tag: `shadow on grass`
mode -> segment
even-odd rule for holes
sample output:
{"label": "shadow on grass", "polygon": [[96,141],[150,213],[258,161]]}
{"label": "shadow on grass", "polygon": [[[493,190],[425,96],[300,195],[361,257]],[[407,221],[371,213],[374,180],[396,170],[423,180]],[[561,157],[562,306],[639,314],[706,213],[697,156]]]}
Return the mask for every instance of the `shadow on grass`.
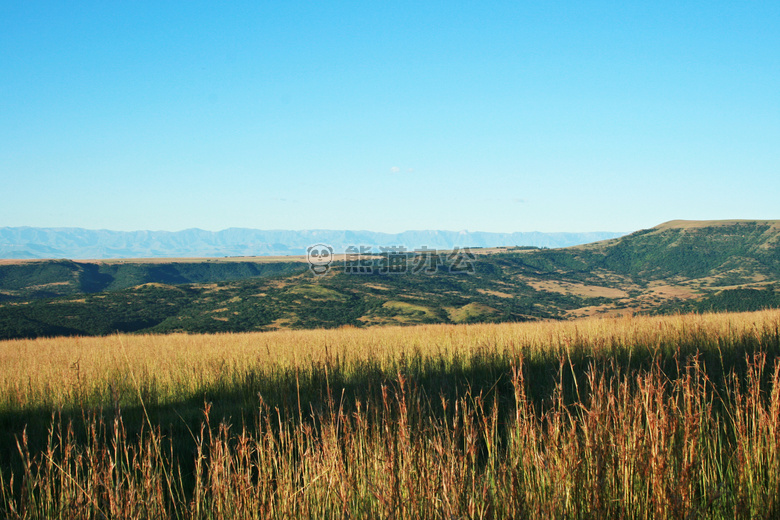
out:
{"label": "shadow on grass", "polygon": [[0,412],[0,471],[19,473],[22,462],[16,441],[25,433],[33,457],[45,450],[52,431],[56,441],[57,429],[71,423],[75,440],[80,443],[88,442],[90,427],[97,419],[105,425],[104,435],[109,440],[115,419],[120,415],[128,440],[133,440],[151,427],[159,430],[185,474],[192,472],[198,436],[205,419],[204,408],[209,408],[212,428],[223,421],[251,435],[257,432],[261,413],[274,415],[276,427],[308,421],[314,426],[339,413],[351,414],[361,405],[368,420],[385,421],[398,409],[386,406],[388,397],[396,403],[401,397],[411,402],[409,424],[422,424],[425,419],[449,423],[452,419],[452,406],[443,406],[442,402],[453,403],[462,398],[478,398],[487,403],[497,403],[499,424],[509,421],[516,407],[512,377],[513,369],[521,365],[528,399],[538,413],[549,407],[556,391],[562,393],[564,403],[588,402],[589,396],[587,377],[588,371],[596,371],[608,381],[620,375],[628,376],[658,369],[670,382],[685,375],[685,367],[694,360],[701,365],[715,390],[725,392],[732,373],[742,380],[752,355],[764,352],[772,364],[780,353],[780,333],[769,329],[760,334],[747,334],[722,340],[691,334],[684,343],[660,343],[652,345],[612,345],[597,351],[584,340],[575,338],[563,349],[540,352],[478,350],[470,356],[456,356],[450,359],[415,354],[384,365],[375,359],[350,365],[337,358],[301,369],[272,367],[266,371],[235,372],[181,400],[163,403],[153,385],[136,390],[142,404],[87,406],[56,410],[44,409]]}

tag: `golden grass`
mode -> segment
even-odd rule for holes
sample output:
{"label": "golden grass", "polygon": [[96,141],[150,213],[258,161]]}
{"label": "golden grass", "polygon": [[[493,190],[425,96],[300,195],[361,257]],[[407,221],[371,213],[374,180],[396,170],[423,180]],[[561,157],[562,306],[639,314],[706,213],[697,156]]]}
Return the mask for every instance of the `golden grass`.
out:
{"label": "golden grass", "polygon": [[[522,352],[527,356],[537,352],[561,352],[577,338],[590,344],[595,351],[617,343],[628,345],[651,345],[703,330],[712,337],[731,337],[776,326],[780,318],[780,311],[769,310],[755,313],[644,317],[630,316],[562,322],[543,322],[455,325],[445,324],[354,329],[285,330],[253,333],[142,335],[116,335],[104,337],[50,338],[0,341],[0,402],[15,403],[14,408],[32,406],[42,402],[55,405],[72,402],[76,389],[89,394],[105,392],[108,386],[127,379],[131,372],[141,377],[152,375],[164,400],[192,394],[200,388],[221,378],[230,370],[247,371],[320,364],[337,357],[347,364],[357,364],[372,359],[388,365],[404,356],[418,355],[451,358],[456,355],[467,357],[482,349]],[[417,310],[417,306],[396,302],[402,309]]]}
{"label": "golden grass", "polygon": [[[38,407],[77,404],[88,394],[110,401],[118,377],[131,377],[138,396],[154,380],[156,407],[215,387],[231,400],[250,381],[241,374],[258,374],[287,393],[294,407],[281,406],[268,395],[253,395],[248,415],[221,417],[204,401],[201,424],[180,434],[153,420],[144,407],[144,428],[125,426],[127,415],[116,402],[114,416],[81,404],[78,422],[55,420],[41,437],[18,436],[15,471],[0,467],[0,516],[11,518],[627,518],[658,519],[729,518],[779,518],[780,503],[780,310],[758,313],[593,319],[574,322],[474,325],[447,325],[209,335],[131,336],[7,341],[0,343],[0,406],[6,417]],[[312,381],[324,374],[322,394],[303,390],[305,377]],[[364,377],[360,386],[348,385],[350,372]]]}

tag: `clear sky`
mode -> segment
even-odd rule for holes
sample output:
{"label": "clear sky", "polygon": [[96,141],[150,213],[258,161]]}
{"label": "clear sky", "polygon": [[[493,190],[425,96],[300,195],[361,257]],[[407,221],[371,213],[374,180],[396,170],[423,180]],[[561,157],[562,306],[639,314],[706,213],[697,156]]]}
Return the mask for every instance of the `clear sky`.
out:
{"label": "clear sky", "polygon": [[8,0],[0,2],[0,226],[84,227],[121,230],[249,227],[265,229],[362,229],[391,232],[415,229],[490,231],[632,231],[673,219],[780,218],[780,1],[572,1],[568,2],[352,1],[133,1],[65,2]]}

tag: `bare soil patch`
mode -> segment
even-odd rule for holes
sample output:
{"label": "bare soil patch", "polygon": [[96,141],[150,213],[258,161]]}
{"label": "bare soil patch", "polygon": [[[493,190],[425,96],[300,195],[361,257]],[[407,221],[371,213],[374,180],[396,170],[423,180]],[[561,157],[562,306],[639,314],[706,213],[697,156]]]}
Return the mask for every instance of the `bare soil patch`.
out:
{"label": "bare soil patch", "polygon": [[482,289],[477,289],[477,293],[478,292],[482,294],[491,295],[503,298],[512,298],[515,297],[511,294],[499,291],[494,290]]}
{"label": "bare soil patch", "polygon": [[569,294],[586,297],[626,298],[629,296],[627,292],[621,289],[592,285],[588,285],[580,283],[551,281],[528,280],[527,283],[537,291],[554,292],[564,294]]}

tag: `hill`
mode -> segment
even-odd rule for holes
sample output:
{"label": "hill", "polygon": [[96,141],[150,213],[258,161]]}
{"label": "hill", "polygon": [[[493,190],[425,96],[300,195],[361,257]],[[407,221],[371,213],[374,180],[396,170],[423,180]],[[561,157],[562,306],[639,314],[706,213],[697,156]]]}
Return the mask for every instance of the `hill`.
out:
{"label": "hill", "polygon": [[274,276],[303,272],[306,268],[303,257],[283,260],[233,259],[228,260],[198,259],[173,260],[164,262],[151,260],[129,261],[78,262],[69,260],[34,261],[18,262],[0,262],[0,301],[22,301],[108,291],[114,291],[149,283],[174,284],[208,283],[256,277]]}
{"label": "hill", "polygon": [[[24,262],[0,266],[0,290],[5,302],[0,304],[0,338],[52,335],[92,335],[116,332],[218,332],[394,324],[490,322],[572,318],[627,313],[666,313],[684,310],[749,310],[780,306],[780,221],[674,221],[614,239],[563,249],[513,248],[473,249],[468,257],[463,250],[362,257],[362,274],[355,274],[354,265],[340,257],[323,277],[314,276],[300,258],[283,261],[276,259],[208,260],[184,262],[80,262],[64,261]],[[452,269],[459,262],[470,269]]]}

